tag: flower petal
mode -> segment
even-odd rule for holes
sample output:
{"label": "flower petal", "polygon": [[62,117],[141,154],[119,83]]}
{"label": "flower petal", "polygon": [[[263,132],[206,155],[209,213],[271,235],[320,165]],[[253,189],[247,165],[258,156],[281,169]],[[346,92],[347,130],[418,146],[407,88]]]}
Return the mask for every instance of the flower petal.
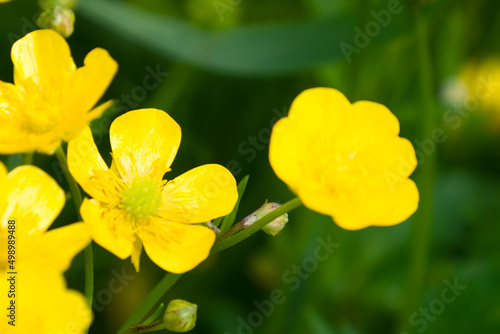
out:
{"label": "flower petal", "polygon": [[328,192],[322,189],[315,189],[304,187],[299,191],[299,195],[305,206],[312,210],[325,214],[330,215],[339,226],[348,230],[356,230],[371,226],[388,226],[395,225],[404,221],[408,218],[416,211],[419,201],[419,195],[418,190],[415,184],[411,179],[403,178],[395,180],[378,191],[366,192],[361,191],[357,192],[352,191],[340,192]]}
{"label": "flower petal", "polygon": [[[48,297],[52,299],[52,301],[48,303],[47,308],[44,313],[48,323],[47,326],[50,330],[47,333],[68,333],[68,327],[75,333],[86,333],[91,324],[93,316],[85,298],[80,292],[73,290],[65,289],[59,291],[55,290],[51,290],[52,294]],[[52,316],[57,313],[57,317]]]}
{"label": "flower petal", "polygon": [[[56,94],[62,91],[66,85],[68,76],[76,67],[72,58],[69,47],[64,38],[57,33],[51,30],[38,30],[28,34],[24,37],[14,43],[11,54],[14,65],[14,79],[16,86],[21,86],[27,91],[38,90],[46,97]],[[46,100],[53,100],[49,98]]]}
{"label": "flower petal", "polygon": [[193,169],[168,182],[164,187],[162,200],[163,204],[160,210],[160,215],[171,221],[186,223],[196,223],[205,222],[229,214],[232,210],[238,198],[236,182],[233,176],[225,167],[215,164],[208,164]]}
{"label": "flower petal", "polygon": [[83,333],[90,325],[92,319],[92,315],[90,310],[83,295],[76,291],[67,289],[63,277],[60,273],[44,270],[44,268],[39,266],[21,266],[19,263],[19,272],[23,273],[23,279],[19,281],[19,289],[24,292],[19,294],[17,303],[18,309],[18,314],[23,314],[24,316],[18,318],[15,327],[11,326],[7,326],[6,334],[23,332],[24,333]]}
{"label": "flower petal", "polygon": [[59,214],[65,202],[65,195],[63,191],[53,179],[39,168],[32,166],[22,166],[16,168],[8,174],[7,188],[8,192],[8,206],[4,214],[3,221],[7,219],[15,219],[17,223],[16,233],[20,236],[34,234],[45,231]]}
{"label": "flower petal", "polygon": [[183,273],[192,269],[207,258],[215,240],[215,233],[207,227],[196,225],[183,224],[167,222],[160,222],[152,220],[150,224],[147,228],[139,229],[138,233],[146,252],[153,262],[165,270],[174,273]]}
{"label": "flower petal", "polygon": [[367,146],[357,151],[356,158],[359,164],[366,166],[369,166],[371,175],[379,176],[383,174],[386,178],[391,177],[409,177],[417,166],[417,160],[414,147],[410,141],[405,138],[397,137],[389,137],[374,146]]}
{"label": "flower petal", "polygon": [[85,248],[91,241],[90,233],[87,225],[83,223],[75,223],[52,230],[47,232],[32,242],[24,244],[24,251],[30,251],[33,256],[31,260],[35,260],[40,263],[43,263],[46,270],[53,270],[61,272],[66,271],[69,267],[73,258]]}
{"label": "flower petal", "polygon": [[98,201],[85,199],[80,210],[81,215],[85,223],[89,226],[92,239],[101,246],[121,259],[125,259],[131,255],[135,238],[131,223],[127,220],[123,212],[117,209],[111,209],[103,208]]}
{"label": "flower petal", "polygon": [[76,107],[85,112],[89,111],[99,100],[103,95],[114,77],[118,69],[118,64],[111,57],[107,51],[101,48],[96,48],[87,55],[84,61],[84,66],[79,68],[74,72],[69,85],[68,84],[69,91],[67,91],[68,98],[65,102],[68,104],[65,109],[74,108]]}
{"label": "flower petal", "polygon": [[87,127],[81,131],[79,135],[68,143],[67,154],[68,164],[68,168],[70,172],[75,179],[90,196],[97,197],[98,195],[93,187],[89,184],[89,180],[97,174],[107,173],[110,170],[102,158],[94,142],[90,128]]}
{"label": "flower petal", "polygon": [[72,119],[67,119],[64,124],[64,132],[61,136],[64,141],[69,141],[73,139],[79,135],[80,131],[86,127],[89,123],[91,121],[98,118],[108,109],[113,105],[113,100],[110,100],[89,111],[78,114],[73,115]]}
{"label": "flower petal", "polygon": [[110,130],[110,138],[113,155],[117,168],[125,180],[130,181],[137,177],[161,180],[163,176],[168,170],[174,159],[180,143],[181,137],[181,127],[166,113],[157,109],[141,109],[129,112],[115,119],[111,125]]}
{"label": "flower petal", "polygon": [[297,96],[291,106],[288,116],[279,120],[273,127],[269,150],[269,158],[271,165],[277,176],[293,189],[302,181],[308,169],[309,161],[316,160],[318,155],[324,155],[324,150],[336,151],[339,144],[337,140],[332,140],[332,138],[338,137],[350,131],[353,119],[352,106],[345,96],[337,90],[330,88],[320,88],[307,89]]}
{"label": "flower petal", "polygon": [[397,118],[388,108],[381,104],[368,101],[357,101],[352,105],[355,117],[353,118],[356,125],[356,132],[363,133],[371,138],[371,140],[380,136],[386,137],[389,136],[398,136],[400,129],[399,122]]}

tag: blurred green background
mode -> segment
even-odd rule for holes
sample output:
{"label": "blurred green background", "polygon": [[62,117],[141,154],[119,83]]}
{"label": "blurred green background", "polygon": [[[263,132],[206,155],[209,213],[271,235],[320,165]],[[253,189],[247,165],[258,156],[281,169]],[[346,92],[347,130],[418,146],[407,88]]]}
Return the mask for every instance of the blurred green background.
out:
{"label": "blurred green background", "polygon": [[[197,268],[184,276],[164,298],[165,303],[176,297],[198,304],[198,321],[193,333],[330,333],[347,334],[370,333],[500,333],[500,184],[498,175],[500,164],[500,108],[487,107],[480,98],[475,105],[455,79],[469,62],[499,56],[500,2],[492,0],[464,1],[356,0],[228,0],[138,1],[80,0],[75,10],[75,32],[68,40],[78,66],[93,47],[104,47],[121,66],[104,99],[115,99],[115,106],[91,124],[102,155],[110,163],[108,132],[111,120],[130,109],[153,107],[167,111],[182,127],[183,139],[168,179],[204,163],[219,163],[229,167],[239,182],[248,173],[251,178],[240,208],[239,219],[256,209],[266,200],[285,202],[294,196],[272,171],[267,158],[270,126],[286,113],[294,97],[305,89],[317,86],[335,87],[352,101],[369,100],[385,104],[401,121],[401,135],[413,141],[420,161],[414,176],[422,195],[421,205],[415,217],[395,227],[364,229],[356,232],[342,230],[329,218],[300,207],[290,214],[290,222],[281,234],[273,238],[261,232],[241,244],[209,258]],[[132,265],[94,245],[96,278],[93,333],[114,333],[164,274],[143,254],[140,273],[135,273]],[[15,0],[0,6],[0,80],[12,82],[12,64],[9,57],[12,42],[36,28],[37,5],[36,1]],[[339,245],[329,257],[308,272],[293,273],[294,268],[309,264],[320,237]],[[67,274],[69,286],[83,292],[83,256],[79,254]],[[34,161],[68,189],[53,156],[35,155]],[[54,226],[64,225],[78,220],[70,199]],[[489,82],[490,99],[500,99],[500,78],[482,73]],[[274,289],[282,290],[284,302],[262,310],[255,304],[268,305]],[[0,157],[11,168],[20,163],[20,156]],[[109,283],[119,275],[121,285],[111,294]],[[432,139],[437,130],[440,140]]]}

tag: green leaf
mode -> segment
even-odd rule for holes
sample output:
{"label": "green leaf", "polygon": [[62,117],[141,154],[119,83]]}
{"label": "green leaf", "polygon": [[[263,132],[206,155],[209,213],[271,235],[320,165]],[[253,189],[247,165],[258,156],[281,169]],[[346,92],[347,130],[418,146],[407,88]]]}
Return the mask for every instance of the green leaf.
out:
{"label": "green leaf", "polygon": [[161,303],[155,312],[149,317],[144,321],[140,324],[143,325],[148,325],[160,317],[164,308],[164,303]]}
{"label": "green leaf", "polygon": [[225,234],[233,224],[237,214],[239,207],[240,202],[246,188],[248,182],[249,176],[249,174],[242,179],[238,185],[237,189],[238,193],[238,199],[231,213],[225,217],[223,218],[222,223],[220,229],[220,233],[217,235],[221,236]]}
{"label": "green leaf", "polygon": [[177,59],[210,70],[234,75],[257,76],[288,73],[318,66],[345,57],[339,45],[343,42],[353,44],[355,22],[347,14],[333,13],[328,16],[301,22],[260,24],[237,27],[216,31],[204,30],[180,19],[145,11],[124,2],[100,0],[86,0],[78,2],[77,10],[80,15],[124,39],[149,49],[169,59]]}

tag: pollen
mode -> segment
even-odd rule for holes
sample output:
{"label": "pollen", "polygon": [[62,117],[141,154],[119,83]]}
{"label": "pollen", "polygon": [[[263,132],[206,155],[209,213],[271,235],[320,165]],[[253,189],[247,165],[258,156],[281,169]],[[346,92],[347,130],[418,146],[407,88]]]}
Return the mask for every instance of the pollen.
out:
{"label": "pollen", "polygon": [[124,189],[121,194],[121,207],[130,214],[133,218],[138,219],[146,218],[156,214],[161,204],[162,193],[161,192],[158,183],[150,180],[135,179],[128,185]]}

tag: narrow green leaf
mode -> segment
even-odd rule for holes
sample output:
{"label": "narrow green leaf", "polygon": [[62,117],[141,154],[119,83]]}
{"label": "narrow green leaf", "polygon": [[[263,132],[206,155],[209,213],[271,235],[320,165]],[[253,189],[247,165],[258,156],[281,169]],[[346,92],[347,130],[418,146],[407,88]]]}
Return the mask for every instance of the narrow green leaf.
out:
{"label": "narrow green leaf", "polygon": [[164,308],[164,303],[161,303],[155,312],[143,322],[142,321],[141,325],[148,325],[152,323],[154,321],[159,318]]}
{"label": "narrow green leaf", "polygon": [[355,22],[350,16],[340,12],[333,13],[327,16],[299,22],[256,24],[215,31],[202,29],[180,19],[145,11],[123,1],[86,0],[78,2],[78,14],[118,36],[136,44],[140,45],[169,59],[175,59],[213,71],[234,75],[257,76],[283,74],[302,70],[341,59],[345,51],[339,46],[344,42],[353,44]]}
{"label": "narrow green leaf", "polygon": [[222,223],[220,227],[220,231],[219,236],[221,236],[227,232],[234,222],[235,219],[238,211],[240,202],[246,188],[248,182],[249,176],[249,174],[242,179],[238,185],[237,189],[238,193],[238,199],[234,207],[232,212],[227,216],[223,218]]}
{"label": "narrow green leaf", "polygon": [[214,226],[218,227],[221,223],[224,217],[220,217],[216,219],[213,221]]}

